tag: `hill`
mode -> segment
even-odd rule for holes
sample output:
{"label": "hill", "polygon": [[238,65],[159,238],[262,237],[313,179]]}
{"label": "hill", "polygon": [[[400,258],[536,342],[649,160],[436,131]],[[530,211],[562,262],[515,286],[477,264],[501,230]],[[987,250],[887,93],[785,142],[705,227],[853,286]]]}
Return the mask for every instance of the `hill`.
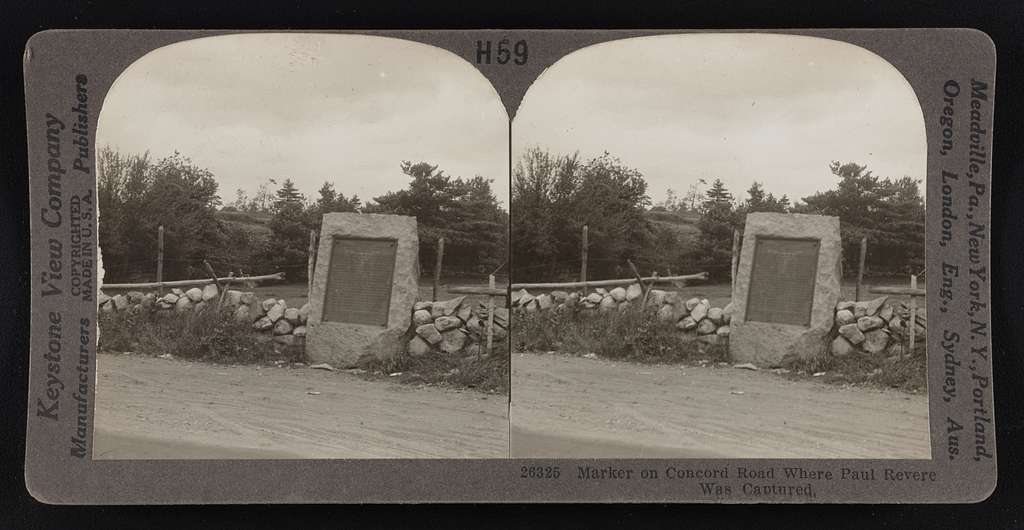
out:
{"label": "hill", "polygon": [[253,240],[270,238],[271,232],[269,227],[269,223],[273,214],[261,212],[253,212],[231,211],[222,209],[216,212],[216,217],[227,226],[244,230]]}

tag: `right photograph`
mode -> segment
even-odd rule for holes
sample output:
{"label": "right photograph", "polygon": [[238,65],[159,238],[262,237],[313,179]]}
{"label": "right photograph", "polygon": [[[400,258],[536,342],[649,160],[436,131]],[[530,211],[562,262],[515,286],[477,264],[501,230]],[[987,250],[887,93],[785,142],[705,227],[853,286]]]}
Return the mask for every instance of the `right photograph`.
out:
{"label": "right photograph", "polygon": [[512,122],[510,454],[515,458],[752,458],[931,459],[926,380],[925,191],[927,149],[924,118],[915,92],[894,66],[865,48],[817,37],[747,33],[670,35],[626,39],[591,46],[569,54],[547,69],[528,90]]}

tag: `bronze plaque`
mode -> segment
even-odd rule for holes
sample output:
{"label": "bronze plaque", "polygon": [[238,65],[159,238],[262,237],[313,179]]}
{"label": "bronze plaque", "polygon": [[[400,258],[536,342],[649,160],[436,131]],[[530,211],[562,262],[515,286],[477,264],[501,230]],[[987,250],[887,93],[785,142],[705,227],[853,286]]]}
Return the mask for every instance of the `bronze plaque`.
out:
{"label": "bronze plaque", "polygon": [[814,295],[820,240],[813,240],[757,237],[756,241],[747,301],[746,320],[809,326]]}
{"label": "bronze plaque", "polygon": [[360,239],[356,238],[334,238],[331,254],[323,305],[323,321],[385,326],[388,322],[397,244],[395,240]]}

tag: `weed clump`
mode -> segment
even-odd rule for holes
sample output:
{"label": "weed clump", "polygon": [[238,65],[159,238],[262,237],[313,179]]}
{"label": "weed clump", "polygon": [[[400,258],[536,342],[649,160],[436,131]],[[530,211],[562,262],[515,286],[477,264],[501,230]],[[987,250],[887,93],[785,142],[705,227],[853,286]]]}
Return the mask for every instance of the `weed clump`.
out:
{"label": "weed clump", "polygon": [[587,313],[566,311],[539,311],[532,313],[517,313],[512,320],[512,348],[518,352],[551,351],[575,354],[592,353],[605,358],[646,363],[667,363],[703,360],[724,361],[728,356],[728,350],[724,343],[709,344],[691,335],[680,332],[673,324],[660,321],[652,311],[620,311]]}
{"label": "weed clump", "polygon": [[179,358],[224,363],[260,363],[271,359],[302,360],[304,354],[301,349],[289,348],[278,351],[271,337],[253,330],[250,323],[235,320],[230,311],[206,308],[199,311],[176,312],[172,311],[128,311],[99,314],[98,323],[100,331],[98,347],[100,351],[115,352],[131,352],[152,355],[170,354]]}

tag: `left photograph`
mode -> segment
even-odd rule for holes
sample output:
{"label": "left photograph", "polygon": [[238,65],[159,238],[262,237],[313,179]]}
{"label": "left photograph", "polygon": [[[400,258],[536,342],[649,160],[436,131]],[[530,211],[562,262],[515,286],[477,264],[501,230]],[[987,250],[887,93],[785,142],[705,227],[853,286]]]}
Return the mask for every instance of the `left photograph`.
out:
{"label": "left photograph", "polygon": [[450,52],[419,43],[375,36],[265,33],[209,37],[172,44],[150,52],[128,67],[112,85],[99,114],[96,143],[100,273],[93,459],[506,458],[509,454],[508,245],[508,117],[494,88],[474,67]]}

